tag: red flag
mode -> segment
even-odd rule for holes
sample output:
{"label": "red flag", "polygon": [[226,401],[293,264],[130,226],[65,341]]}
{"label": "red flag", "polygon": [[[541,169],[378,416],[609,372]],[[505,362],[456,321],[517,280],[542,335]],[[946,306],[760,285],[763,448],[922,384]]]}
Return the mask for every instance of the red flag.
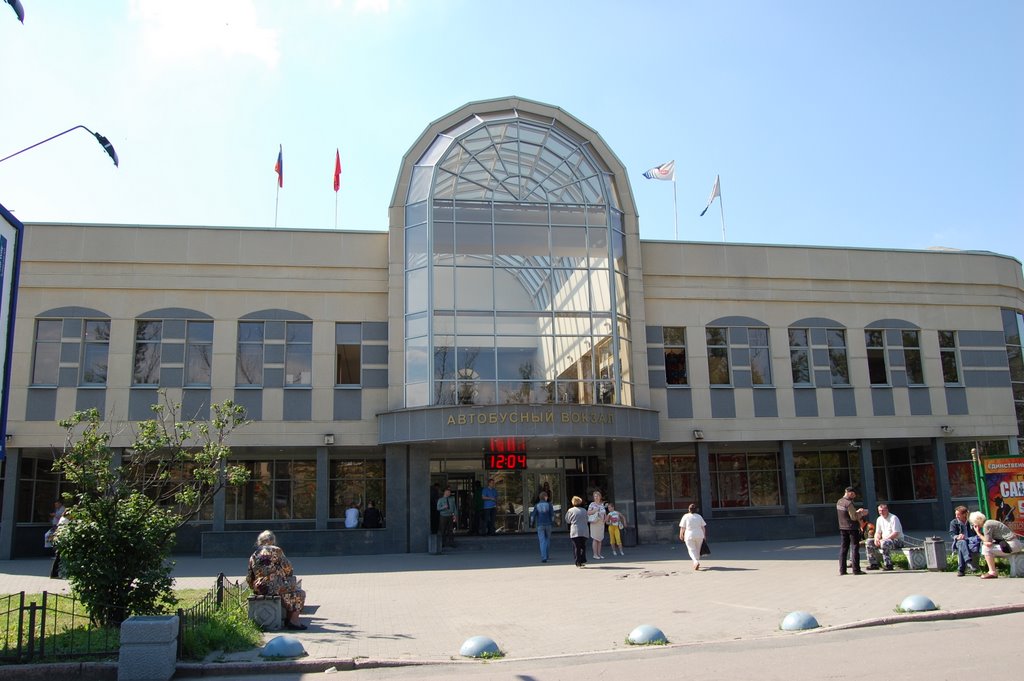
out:
{"label": "red flag", "polygon": [[340,158],[340,151],[336,149],[336,159],[334,172],[333,185],[334,191],[338,192],[340,188],[341,171],[342,173]]}
{"label": "red flag", "polygon": [[275,167],[275,171],[278,175],[278,179],[279,187],[283,187],[283,146],[279,145],[279,153]]}

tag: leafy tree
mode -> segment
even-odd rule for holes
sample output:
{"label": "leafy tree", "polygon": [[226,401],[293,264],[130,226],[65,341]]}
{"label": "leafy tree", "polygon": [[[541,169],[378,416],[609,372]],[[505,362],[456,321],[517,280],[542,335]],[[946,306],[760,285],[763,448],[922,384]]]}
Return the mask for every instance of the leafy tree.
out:
{"label": "leafy tree", "polygon": [[229,401],[212,405],[213,418],[208,422],[177,420],[181,405],[168,402],[153,406],[154,418],[139,424],[133,440],[119,465],[110,444],[114,433],[104,427],[97,409],[79,411],[58,423],[67,433],[65,448],[55,456],[54,470],[60,472],[72,486],[68,522],[61,527],[54,542],[72,589],[82,601],[93,620],[102,625],[117,625],[131,614],[155,614],[174,604],[171,554],[177,530],[200,512],[225,485],[242,485],[249,479],[245,468],[226,464],[231,451],[226,442],[231,432],[245,424],[244,408]]}

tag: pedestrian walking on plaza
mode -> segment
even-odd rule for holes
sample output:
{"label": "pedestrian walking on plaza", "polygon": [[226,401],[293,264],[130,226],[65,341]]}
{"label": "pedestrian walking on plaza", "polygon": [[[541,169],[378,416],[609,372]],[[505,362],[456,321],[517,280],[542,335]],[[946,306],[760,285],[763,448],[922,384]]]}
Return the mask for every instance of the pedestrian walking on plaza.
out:
{"label": "pedestrian walking on plaza", "polygon": [[707,535],[705,519],[697,512],[697,504],[691,503],[688,508],[688,512],[682,516],[679,525],[679,539],[685,543],[695,571],[700,569],[701,548]]}
{"label": "pedestrian walking on plaza", "polygon": [[861,570],[860,563],[859,545],[861,534],[860,519],[868,514],[867,509],[857,509],[853,503],[856,496],[856,489],[851,486],[847,486],[844,494],[837,502],[836,507],[838,523],[841,539],[841,546],[839,558],[839,576],[847,575],[847,556],[852,552],[852,571],[854,575],[867,574]]}
{"label": "pedestrian walking on plaza", "polygon": [[583,507],[583,498],[574,495],[571,500],[572,508],[565,514],[565,521],[569,531],[569,536],[573,546],[574,560],[576,567],[581,568],[586,564],[586,541],[590,537],[589,524],[586,511]]}
{"label": "pedestrian walking on plaza", "polygon": [[548,501],[548,492],[540,491],[539,500],[534,506],[531,516],[531,523],[536,526],[541,562],[546,563],[549,557],[549,551],[553,520],[553,505]]}

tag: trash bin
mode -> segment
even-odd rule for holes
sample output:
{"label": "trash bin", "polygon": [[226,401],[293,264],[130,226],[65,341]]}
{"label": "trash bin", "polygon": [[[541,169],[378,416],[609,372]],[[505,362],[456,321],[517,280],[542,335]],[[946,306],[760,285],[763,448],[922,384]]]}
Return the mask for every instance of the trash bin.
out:
{"label": "trash bin", "polygon": [[946,567],[946,558],[945,541],[939,537],[929,537],[924,540],[925,557],[928,571],[944,571]]}

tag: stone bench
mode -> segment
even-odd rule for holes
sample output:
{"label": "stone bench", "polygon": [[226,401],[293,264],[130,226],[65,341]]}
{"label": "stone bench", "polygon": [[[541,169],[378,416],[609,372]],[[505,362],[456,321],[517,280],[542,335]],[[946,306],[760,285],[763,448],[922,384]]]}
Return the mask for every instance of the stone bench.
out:
{"label": "stone bench", "polygon": [[997,557],[1001,557],[1009,562],[1010,568],[1010,577],[1024,577],[1024,552],[1019,552],[1008,555],[1003,554],[1002,556],[997,555]]}
{"label": "stone bench", "polygon": [[281,629],[286,616],[286,611],[280,596],[270,596],[254,595],[247,598],[248,616],[257,626],[266,631],[276,631]]}
{"label": "stone bench", "polygon": [[913,570],[927,570],[927,559],[924,546],[904,546],[901,550],[908,560],[908,569]]}

